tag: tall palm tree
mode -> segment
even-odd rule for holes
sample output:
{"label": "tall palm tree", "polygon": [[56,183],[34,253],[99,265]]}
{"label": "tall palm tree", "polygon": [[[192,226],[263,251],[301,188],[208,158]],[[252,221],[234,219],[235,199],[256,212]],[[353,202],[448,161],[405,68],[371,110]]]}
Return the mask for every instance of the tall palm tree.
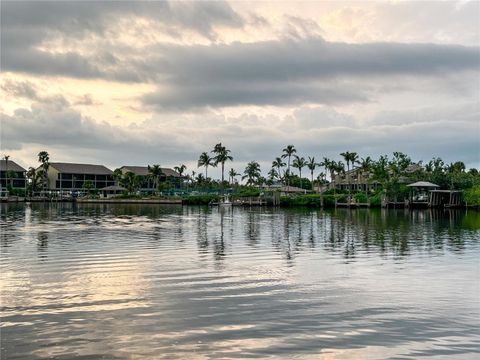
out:
{"label": "tall palm tree", "polygon": [[282,157],[276,157],[276,158],[272,163],[272,167],[273,167],[277,169],[277,173],[280,180],[282,178],[282,174],[281,170],[286,164],[287,163],[283,162]]}
{"label": "tall palm tree", "polygon": [[345,169],[344,163],[340,161],[337,162],[333,160],[329,162],[329,168],[331,179],[332,184],[334,192],[334,197],[336,194],[336,189],[335,174],[340,174],[344,173]]}
{"label": "tall palm tree", "polygon": [[352,168],[357,161],[358,163],[358,154],[355,152],[351,152],[347,151],[339,154],[344,158],[344,159],[347,164],[347,178],[348,184],[349,202],[350,200],[351,185],[350,180],[350,164],[352,164]]}
{"label": "tall palm tree", "polygon": [[215,166],[215,163],[213,158],[209,156],[210,155],[206,152],[204,152],[200,155],[197,166],[199,167],[204,166],[205,168],[205,181],[208,177],[208,167],[211,166]]}
{"label": "tall palm tree", "polygon": [[41,165],[43,172],[43,184],[44,192],[49,184],[47,184],[48,180],[48,171],[50,163],[49,162],[49,155],[47,151],[42,151],[38,153],[38,160],[41,164]]}
{"label": "tall palm tree", "polygon": [[261,176],[261,172],[259,163],[255,161],[250,161],[247,165],[244,171],[244,176],[242,176],[242,180],[247,178],[247,185],[252,185],[256,184],[259,180]]}
{"label": "tall palm tree", "polygon": [[214,161],[215,161],[215,165],[221,164],[222,178],[222,185],[224,181],[224,165],[226,161],[233,161],[233,157],[229,154],[231,151],[227,149],[220,143],[216,144],[212,152],[215,154]]}
{"label": "tall palm tree", "polygon": [[281,151],[283,151],[282,159],[283,158],[287,158],[288,156],[287,171],[288,174],[287,179],[287,186],[289,185],[289,181],[288,177],[290,174],[290,164],[291,156],[293,156],[296,152],[294,145],[289,145]]}
{"label": "tall palm tree", "polygon": [[[366,172],[368,177],[373,165],[373,162],[370,156],[365,157],[367,158],[361,158],[360,163],[359,161],[360,169],[360,174],[363,175],[364,175]],[[366,191],[367,197],[368,199],[369,185],[369,180],[367,176],[366,183]],[[360,177],[356,178],[359,179],[359,178]]]}
{"label": "tall palm tree", "polygon": [[298,169],[299,170],[300,184],[300,188],[304,188],[302,186],[302,170],[307,164],[307,163],[303,157],[295,156],[292,166]]}
{"label": "tall palm tree", "polygon": [[314,190],[313,179],[313,174],[315,169],[317,165],[320,165],[315,161],[315,157],[310,157],[309,155],[306,165],[309,170],[310,170],[311,176],[311,182],[312,190]]}
{"label": "tall palm tree", "polygon": [[147,167],[149,175],[149,176],[153,181],[155,192],[158,190],[160,179],[163,173],[161,166],[157,164],[156,164],[152,166],[148,165]]}
{"label": "tall palm tree", "polygon": [[326,179],[326,174],[330,174],[330,186],[332,186],[334,180],[332,174],[332,160],[331,160],[326,157],[324,157],[322,162],[318,164],[320,165],[318,166],[323,166],[325,170],[325,177]]}
{"label": "tall palm tree", "polygon": [[234,181],[237,176],[241,175],[240,173],[236,172],[236,170],[232,168],[231,168],[228,174],[229,174],[229,178],[232,185],[233,185]]}

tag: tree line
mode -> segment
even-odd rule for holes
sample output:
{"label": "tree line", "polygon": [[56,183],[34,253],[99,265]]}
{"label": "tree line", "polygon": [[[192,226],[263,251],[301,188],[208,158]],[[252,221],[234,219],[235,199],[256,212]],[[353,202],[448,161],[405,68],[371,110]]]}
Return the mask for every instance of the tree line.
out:
{"label": "tree line", "polygon": [[[446,189],[466,189],[480,184],[478,169],[472,168],[467,170],[465,164],[461,161],[446,163],[440,158],[436,157],[425,163],[421,161],[415,163],[406,153],[394,152],[392,156],[382,155],[374,161],[370,156],[360,157],[357,152],[347,151],[339,153],[342,160],[337,161],[324,156],[320,161],[313,156],[301,156],[294,145],[287,145],[273,161],[265,177],[258,161],[251,161],[246,164],[243,173],[239,173],[232,167],[227,173],[229,180],[225,181],[226,163],[233,160],[232,152],[220,142],[209,151],[201,152],[197,162],[197,168],[204,168],[204,173],[192,170],[190,174],[186,174],[187,166],[183,164],[173,167],[182,179],[181,183],[191,187],[221,187],[238,184],[238,176],[248,186],[257,186],[277,184],[299,187],[306,190],[313,190],[317,187],[329,188],[336,192],[335,180],[339,175],[347,181],[349,192],[353,182],[359,181],[359,174],[366,175],[367,184],[379,184],[382,188],[391,193],[399,192],[403,183],[422,180],[432,182]],[[152,182],[154,189],[166,188],[170,185],[159,164],[149,165],[147,177],[137,175],[130,171],[124,172],[120,169],[115,169],[113,176],[117,183],[132,193],[141,188],[143,183],[148,180]],[[47,175],[50,164],[48,151],[40,151],[38,155],[39,168],[30,167],[27,172],[29,193],[41,190],[47,190],[49,185]],[[210,167],[221,167],[221,179],[216,180],[207,176]],[[7,165],[7,178],[12,178],[14,174],[9,174]],[[9,156],[4,156],[5,161],[8,165]],[[309,177],[305,177],[304,169],[309,173]],[[296,173],[291,169],[297,169]]]}

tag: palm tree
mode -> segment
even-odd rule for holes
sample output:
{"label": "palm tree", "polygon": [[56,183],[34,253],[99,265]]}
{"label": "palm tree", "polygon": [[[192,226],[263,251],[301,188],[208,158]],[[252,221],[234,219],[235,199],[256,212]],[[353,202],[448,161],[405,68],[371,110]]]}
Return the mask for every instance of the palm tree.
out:
{"label": "palm tree", "polygon": [[125,187],[130,194],[134,193],[135,191],[139,189],[143,180],[142,176],[137,175],[132,172],[128,171],[124,175],[121,180],[121,183],[123,187]]}
{"label": "palm tree", "polygon": [[181,188],[182,187],[184,183],[183,174],[186,169],[187,169],[186,165],[182,164],[178,166],[173,167],[175,168],[174,169],[180,176],[180,180],[179,178],[180,184]]}
{"label": "palm tree", "polygon": [[229,172],[229,176],[231,184],[233,185],[234,181],[237,176],[242,175],[238,173],[237,173],[235,169],[231,168]]}
{"label": "palm tree", "polygon": [[287,147],[282,150],[284,154],[283,153],[282,158],[284,158],[288,157],[288,161],[287,174],[288,172],[287,181],[287,186],[289,185],[289,181],[288,177],[290,174],[290,164],[291,156],[293,156],[296,152],[294,145],[288,145]]}
{"label": "palm tree", "polygon": [[183,176],[183,172],[187,169],[186,165],[182,164],[179,166],[175,166],[174,169],[177,173],[178,172],[181,177]]}
{"label": "palm tree", "polygon": [[215,154],[214,160],[215,162],[215,166],[219,164],[220,163],[221,164],[222,178],[222,185],[224,181],[224,165],[226,161],[233,161],[233,157],[229,154],[231,151],[227,149],[220,143],[219,143],[217,144],[216,144],[212,152]]}
{"label": "palm tree", "polygon": [[247,185],[253,185],[257,183],[261,176],[261,172],[259,163],[255,161],[250,161],[247,165],[244,171],[244,176],[242,176],[242,180],[247,178]]}
{"label": "palm tree", "polygon": [[155,192],[158,190],[160,178],[161,177],[163,173],[162,169],[160,165],[157,164],[152,166],[148,165],[147,167],[149,175],[149,176],[153,181]]}
{"label": "palm tree", "polygon": [[48,152],[44,151],[42,151],[38,153],[38,160],[41,164],[41,165],[43,172],[43,185],[44,191],[46,190],[48,179],[48,171],[50,163],[49,162],[49,156]]}
{"label": "palm tree", "polygon": [[303,157],[295,156],[292,166],[298,169],[299,170],[300,184],[300,188],[304,188],[302,186],[302,168],[306,166],[307,164],[307,163]]}
{"label": "palm tree", "polygon": [[332,160],[329,165],[329,169],[331,176],[334,192],[334,196],[336,195],[336,191],[335,174],[337,174],[339,175],[345,172],[345,168],[344,163],[343,163],[340,161],[336,162],[333,160]]}
{"label": "palm tree", "polygon": [[272,167],[276,168],[277,170],[278,178],[281,179],[282,177],[281,169],[287,164],[284,161],[283,163],[282,157],[277,157],[272,163]]}
{"label": "palm tree", "polygon": [[[331,160],[326,157],[324,157],[322,162],[318,164],[320,165],[318,166],[323,166],[325,170],[325,174],[327,174],[330,170]],[[332,182],[332,179],[331,180]]]}
{"label": "palm tree", "polygon": [[206,180],[203,175],[202,173],[199,173],[196,178],[197,185],[198,183],[199,185]]}
{"label": "palm tree", "polygon": [[367,197],[368,199],[369,185],[369,174],[371,171],[373,164],[373,162],[370,156],[365,157],[367,158],[361,158],[360,163],[359,161],[360,167],[360,174],[362,175],[366,173],[368,173],[366,181],[366,191]]}
{"label": "palm tree", "polygon": [[275,168],[276,167],[272,167],[268,173],[268,178],[271,183],[273,183],[273,180],[276,178],[278,178],[278,174]]}
{"label": "palm tree", "polygon": [[358,156],[356,152],[351,152],[347,151],[339,154],[343,157],[347,164],[347,176],[348,186],[349,202],[350,200],[351,185],[350,182],[350,164],[352,164],[352,168],[357,161],[358,163]]}
{"label": "palm tree", "polygon": [[204,152],[200,155],[197,166],[199,167],[204,166],[205,168],[205,181],[208,177],[208,167],[211,166],[215,166],[214,159],[210,157],[208,153],[206,152]]}
{"label": "palm tree", "polygon": [[39,178],[43,176],[40,171],[38,173],[34,167],[29,167],[28,171],[27,171],[26,175],[29,180],[30,195],[31,197],[35,191],[36,193],[38,186],[38,182]]}
{"label": "palm tree", "polygon": [[313,174],[315,169],[318,164],[319,166],[319,164],[315,162],[315,158],[313,157],[308,157],[308,160],[306,164],[307,168],[310,170],[311,176],[311,180],[312,190],[314,190],[313,179]]}
{"label": "palm tree", "polygon": [[195,177],[196,173],[194,170],[192,170],[190,178],[190,180],[192,184],[193,185],[195,181]]}

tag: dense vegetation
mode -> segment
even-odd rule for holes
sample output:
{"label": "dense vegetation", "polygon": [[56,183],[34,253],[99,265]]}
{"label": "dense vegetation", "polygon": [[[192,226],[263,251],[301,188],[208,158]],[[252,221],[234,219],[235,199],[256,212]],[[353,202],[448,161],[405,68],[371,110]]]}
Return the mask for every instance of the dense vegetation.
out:
{"label": "dense vegetation", "polygon": [[[285,196],[281,198],[281,205],[317,206],[322,203],[327,206],[336,202],[353,201],[360,203],[368,203],[373,206],[379,206],[383,198],[400,201],[408,197],[409,190],[407,184],[419,181],[427,181],[436,184],[442,189],[450,189],[463,190],[466,203],[473,206],[480,206],[480,175],[478,169],[467,169],[462,161],[446,164],[441,158],[433,158],[425,164],[421,161],[415,163],[406,153],[394,152],[391,156],[383,155],[375,160],[368,156],[362,158],[355,152],[346,151],[339,154],[343,161],[336,161],[325,157],[316,162],[315,157],[301,157],[293,145],[288,145],[282,150],[282,154],[274,159],[265,177],[258,161],[252,161],[247,164],[242,175],[233,168],[225,172],[225,163],[234,160],[230,150],[218,142],[210,152],[203,152],[198,159],[197,168],[204,167],[205,173],[194,171],[186,173],[187,168],[184,164],[174,167],[181,177],[177,178],[164,176],[160,164],[148,166],[148,176],[142,176],[116,169],[113,174],[117,184],[125,188],[124,197],[152,196],[157,197],[175,196],[184,198],[187,203],[207,203],[218,198],[219,195],[228,194],[233,198],[258,197],[265,191],[271,191],[274,184],[278,190],[283,186],[293,187],[316,193]],[[39,168],[29,168],[27,175],[28,180],[27,193],[30,195],[38,191],[48,189],[48,180],[46,175],[49,168],[49,154],[43,151],[38,154]],[[208,176],[208,168],[221,166],[221,179],[216,180]],[[86,182],[83,189],[91,196],[96,196],[97,189],[93,189],[93,184]],[[152,184],[150,193],[140,194],[146,183]],[[23,190],[10,189],[12,194],[21,194]],[[239,176],[244,184],[239,183]]]}

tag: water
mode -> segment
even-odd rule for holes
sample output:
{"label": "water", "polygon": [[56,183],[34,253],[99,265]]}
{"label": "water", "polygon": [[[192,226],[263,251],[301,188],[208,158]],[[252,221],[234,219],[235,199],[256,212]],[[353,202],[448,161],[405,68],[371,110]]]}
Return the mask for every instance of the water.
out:
{"label": "water", "polygon": [[148,205],[82,205],[2,204],[1,209],[1,359],[160,359],[256,358],[315,359],[399,359],[428,357],[434,359],[478,359],[480,354],[480,212],[456,212],[356,210],[319,211],[315,210],[229,209]]}

